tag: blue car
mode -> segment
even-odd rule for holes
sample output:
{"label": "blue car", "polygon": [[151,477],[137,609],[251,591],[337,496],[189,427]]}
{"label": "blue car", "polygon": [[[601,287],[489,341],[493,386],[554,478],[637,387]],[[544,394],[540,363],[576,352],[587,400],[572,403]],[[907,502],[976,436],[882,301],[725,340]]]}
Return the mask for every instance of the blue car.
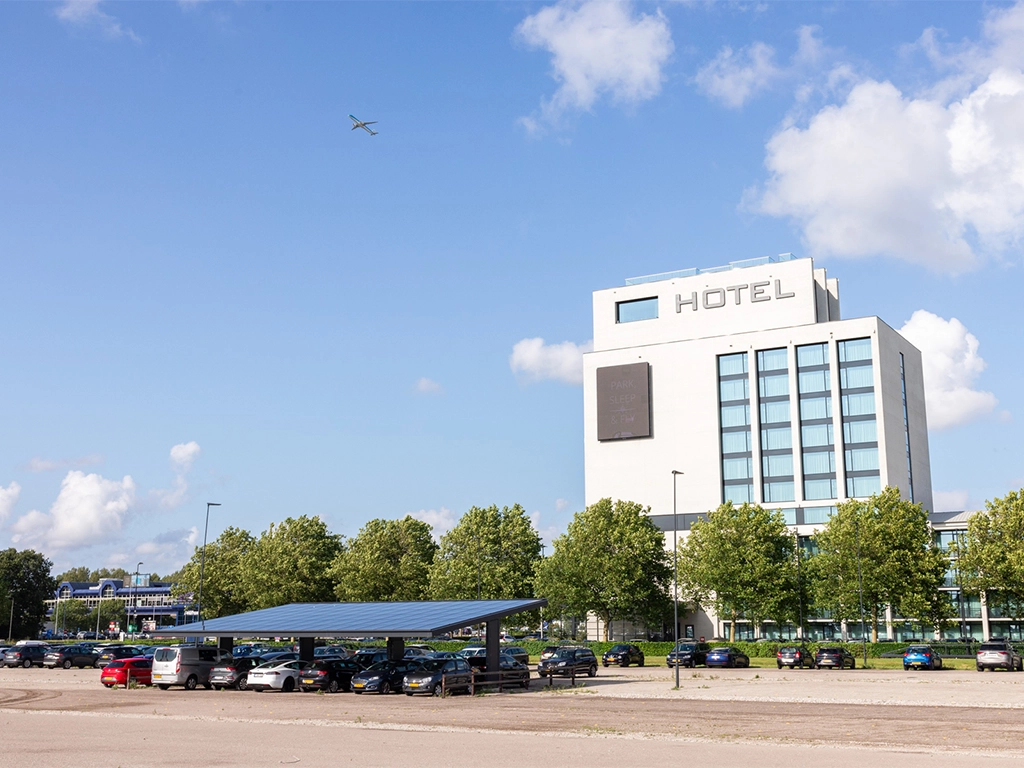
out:
{"label": "blue car", "polygon": [[749,657],[737,648],[727,647],[722,647],[713,649],[706,654],[706,667],[750,667]]}
{"label": "blue car", "polygon": [[942,658],[931,646],[925,645],[913,645],[908,647],[903,656],[903,666],[904,670],[908,670],[913,667],[932,670],[938,669],[942,669]]}

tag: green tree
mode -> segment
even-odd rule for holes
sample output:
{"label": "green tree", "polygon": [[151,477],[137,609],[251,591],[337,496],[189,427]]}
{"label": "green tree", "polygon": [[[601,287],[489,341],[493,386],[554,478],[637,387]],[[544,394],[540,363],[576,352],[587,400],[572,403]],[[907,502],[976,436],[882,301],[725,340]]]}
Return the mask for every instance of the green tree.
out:
{"label": "green tree", "polygon": [[100,633],[108,631],[110,622],[114,622],[123,629],[127,629],[125,602],[120,599],[112,598],[101,600],[98,606],[93,608],[88,615],[87,628],[94,629],[98,626]]}
{"label": "green tree", "polygon": [[71,568],[56,576],[57,583],[68,582],[86,583],[90,581],[90,569],[86,566],[80,566]]}
{"label": "green tree", "polygon": [[229,526],[214,541],[207,543],[204,568],[202,549],[197,547],[188,563],[181,568],[180,577],[172,588],[172,593],[176,596],[193,595],[193,600],[198,601],[201,572],[203,586],[202,611],[204,618],[212,618],[244,612],[250,609],[245,591],[244,572],[246,559],[255,542],[254,537],[247,531]]}
{"label": "green tree", "polygon": [[642,620],[649,623],[660,622],[672,606],[667,591],[671,577],[671,566],[663,534],[648,516],[649,510],[634,502],[605,498],[576,514],[565,534],[554,539],[552,556],[544,560],[539,570],[536,589],[538,594],[549,600],[548,614],[581,617],[594,612],[604,623],[604,637],[608,639],[611,622],[615,620]]}
{"label": "green tree", "polygon": [[818,551],[808,563],[817,605],[830,611],[836,620],[851,620],[859,616],[860,586],[862,581],[864,609],[870,621],[873,642],[877,641],[879,620],[887,603],[900,615],[938,622],[951,614],[951,604],[940,591],[947,565],[946,555],[935,545],[925,510],[920,505],[901,499],[898,489],[889,487],[865,501],[851,500],[840,505],[825,527],[815,538]]}
{"label": "green tree", "polygon": [[318,517],[301,516],[297,518],[288,518],[278,524],[271,524],[252,545],[241,563],[240,581],[248,611],[298,602],[334,602],[331,566],[341,549],[340,538],[328,530],[326,524]]}
{"label": "green tree", "polygon": [[90,628],[89,616],[91,612],[84,600],[78,599],[59,600],[55,606],[53,618],[54,628],[63,628],[70,632],[76,632],[80,630]]}
{"label": "green tree", "polygon": [[[462,516],[457,525],[443,536],[429,573],[429,592],[434,599],[499,599],[528,598],[534,596],[534,579],[541,552],[540,538],[523,508],[516,504],[500,509],[495,505],[485,508],[472,507]],[[509,617],[505,623],[511,626],[520,622],[522,617]]]}
{"label": "green tree", "polygon": [[339,600],[349,602],[372,601],[411,601],[424,599],[429,594],[429,570],[438,548],[432,538],[430,525],[409,516],[399,520],[373,519],[362,528],[357,536],[346,543],[332,565],[331,574],[336,584],[334,591]]}
{"label": "green tree", "polygon": [[45,621],[47,608],[44,602],[54,598],[56,582],[51,575],[52,562],[33,550],[18,550],[10,548],[0,552],[0,624],[9,625],[12,638],[35,638],[41,630]]}
{"label": "green tree", "polygon": [[984,594],[988,606],[997,608],[1006,616],[1020,618],[1024,613],[1024,488],[986,503],[986,509],[973,514],[968,521],[967,533],[958,548],[955,542],[951,550],[958,557],[957,564],[965,593]]}
{"label": "green tree", "polygon": [[780,512],[745,503],[738,507],[728,502],[709,513],[707,519],[695,522],[687,538],[678,544],[679,583],[683,595],[698,605],[714,608],[716,614],[730,621],[730,639],[735,640],[736,619],[745,618],[757,625],[767,618],[780,623],[798,620],[800,598],[797,565],[796,541],[786,526]]}

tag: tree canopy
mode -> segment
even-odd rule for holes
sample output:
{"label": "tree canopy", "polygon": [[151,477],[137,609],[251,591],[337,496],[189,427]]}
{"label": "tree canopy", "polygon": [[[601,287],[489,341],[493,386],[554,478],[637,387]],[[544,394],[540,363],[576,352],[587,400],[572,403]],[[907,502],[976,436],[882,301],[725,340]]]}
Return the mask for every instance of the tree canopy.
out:
{"label": "tree canopy", "polygon": [[999,609],[1004,615],[1019,619],[1024,613],[1024,489],[986,503],[985,509],[970,517],[966,534],[959,546],[955,542],[952,550],[958,555],[957,564],[964,590],[973,594],[985,593],[986,603]]}
{"label": "tree canopy", "polygon": [[12,639],[21,638],[34,638],[42,629],[46,616],[45,601],[53,598],[57,583],[51,575],[52,562],[36,551],[28,549],[20,551],[12,548],[0,552],[0,614],[3,618],[3,623],[10,625]]}
{"label": "tree canopy", "polygon": [[214,541],[207,543],[204,569],[202,563],[202,551],[198,546],[189,561],[180,571],[180,576],[172,590],[175,595],[193,594],[198,599],[201,570],[203,578],[202,613],[207,619],[244,612],[251,609],[245,587],[246,561],[256,541],[248,531],[228,526]]}
{"label": "tree canopy", "polygon": [[652,623],[660,621],[671,605],[667,592],[671,576],[671,569],[662,531],[648,518],[649,509],[633,502],[605,498],[576,514],[566,533],[553,541],[554,549],[552,556],[544,560],[538,573],[536,593],[549,601],[549,613],[556,615],[560,612],[579,617],[592,612],[602,619],[607,641],[612,620],[642,620]]}
{"label": "tree canopy", "polygon": [[363,601],[410,601],[425,599],[429,593],[429,572],[438,548],[433,540],[430,525],[409,516],[397,520],[374,519],[368,522],[355,537],[344,543],[331,568],[331,574],[336,584],[334,592],[339,600],[352,602]]}
{"label": "tree canopy", "polygon": [[730,620],[730,639],[735,640],[735,623],[738,618],[746,618],[757,624],[768,618],[780,623],[790,620],[796,622],[799,615],[799,591],[796,543],[794,536],[787,528],[780,512],[771,512],[759,506],[746,503],[738,507],[727,501],[709,514],[707,519],[695,522],[685,540],[678,544],[679,582],[683,595],[698,605],[714,608],[717,615]]}
{"label": "tree canopy", "polygon": [[297,518],[287,518],[279,524],[271,524],[251,546],[246,556],[242,558],[240,575],[243,592],[249,611],[298,602],[330,602],[334,600],[334,585],[330,574],[331,566],[341,549],[340,536],[331,533],[320,517],[301,516]]}

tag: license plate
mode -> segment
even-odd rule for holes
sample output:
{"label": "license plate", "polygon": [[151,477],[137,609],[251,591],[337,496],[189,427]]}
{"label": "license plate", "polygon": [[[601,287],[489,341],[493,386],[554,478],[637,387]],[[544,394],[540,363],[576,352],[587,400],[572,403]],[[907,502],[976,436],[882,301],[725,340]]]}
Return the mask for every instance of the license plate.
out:
{"label": "license plate", "polygon": [[411,682],[410,684],[409,682],[409,686],[414,688],[420,686],[420,683],[415,682]]}
{"label": "license plate", "polygon": [[162,679],[163,675],[161,674],[154,674],[152,675],[153,679]]}
{"label": "license plate", "polygon": [[302,683],[306,685],[310,685],[314,684],[314,680],[310,678],[302,678]]}
{"label": "license plate", "polygon": [[361,688],[365,687],[365,684],[361,682],[357,682],[353,684],[354,689],[355,688]]}
{"label": "license plate", "polygon": [[100,679],[103,682],[117,682],[117,679],[112,677],[104,677]]}

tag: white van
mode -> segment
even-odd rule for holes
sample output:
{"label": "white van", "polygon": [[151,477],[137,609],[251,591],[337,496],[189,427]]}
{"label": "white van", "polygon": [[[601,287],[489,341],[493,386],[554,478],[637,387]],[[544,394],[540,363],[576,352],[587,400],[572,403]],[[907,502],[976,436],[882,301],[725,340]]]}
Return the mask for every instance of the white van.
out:
{"label": "white van", "polygon": [[230,653],[211,646],[189,646],[158,647],[154,653],[152,668],[152,682],[162,690],[166,690],[173,685],[182,685],[188,690],[194,690],[200,683],[207,689],[212,687],[209,681],[210,670],[218,663],[233,658]]}

